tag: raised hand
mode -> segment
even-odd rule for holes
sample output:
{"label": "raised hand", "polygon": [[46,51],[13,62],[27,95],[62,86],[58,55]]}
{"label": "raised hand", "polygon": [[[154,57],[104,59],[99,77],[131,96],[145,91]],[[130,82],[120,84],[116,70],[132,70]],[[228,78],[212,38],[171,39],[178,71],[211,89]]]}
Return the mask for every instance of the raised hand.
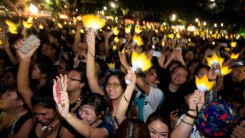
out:
{"label": "raised hand", "polygon": [[245,138],[245,121],[243,120],[240,125],[237,125],[233,130],[231,136],[231,138]]}
{"label": "raised hand", "polygon": [[[69,111],[69,102],[68,93],[66,92],[67,86],[67,75],[60,75],[59,77],[58,75],[54,81],[53,88],[53,97],[57,106],[57,109],[61,116],[65,118],[67,116],[70,114]],[[59,88],[58,84],[59,85],[61,86],[59,90]]]}
{"label": "raised hand", "polygon": [[36,45],[29,51],[25,54],[20,51],[19,49],[23,47],[24,44],[26,39],[19,39],[21,40],[17,40],[17,41],[14,45],[15,50],[16,48],[16,52],[19,58],[22,59],[31,59],[31,58],[35,52],[38,48],[40,44],[39,42],[37,45]]}
{"label": "raised hand", "polygon": [[127,75],[126,73],[125,79],[129,81],[130,83],[128,84],[136,84],[136,77],[135,73],[131,67],[129,68],[131,69],[127,70]]}
{"label": "raised hand", "polygon": [[195,93],[194,91],[193,95],[190,96],[189,101],[189,109],[194,109],[195,111],[196,107],[198,108],[198,112],[200,112],[200,111],[203,107],[205,103],[205,93],[199,90],[195,90]]}

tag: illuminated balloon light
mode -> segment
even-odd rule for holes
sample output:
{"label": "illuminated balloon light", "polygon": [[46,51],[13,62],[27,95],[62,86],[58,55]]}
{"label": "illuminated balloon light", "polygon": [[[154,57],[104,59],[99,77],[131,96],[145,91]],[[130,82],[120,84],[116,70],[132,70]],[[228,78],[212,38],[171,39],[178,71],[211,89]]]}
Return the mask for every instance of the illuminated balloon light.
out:
{"label": "illuminated balloon light", "polygon": [[8,26],[8,28],[10,32],[10,33],[14,34],[18,34],[17,30],[18,26],[18,25],[12,22],[13,21],[5,20],[5,22]]}
{"label": "illuminated balloon light", "polygon": [[114,69],[115,67],[115,63],[108,63],[108,65],[110,69]]}
{"label": "illuminated balloon light", "polygon": [[38,9],[35,5],[31,4],[30,3],[29,10],[32,14],[37,14],[38,13]]}
{"label": "illuminated balloon light", "polygon": [[232,59],[237,59],[239,57],[239,53],[237,54],[232,53],[230,57]]}
{"label": "illuminated balloon light", "polygon": [[83,23],[86,28],[91,28],[95,30],[97,30],[103,27],[104,27],[104,26],[106,22],[107,21],[102,19],[97,15],[88,14],[88,15],[81,16],[83,17],[81,19]]}
{"label": "illuminated balloon light", "polygon": [[117,37],[115,37],[114,40],[116,43],[119,42],[119,38]]}
{"label": "illuminated balloon light", "polygon": [[117,45],[113,45],[112,48],[114,50],[116,50],[117,49]]}
{"label": "illuminated balloon light", "polygon": [[224,59],[223,58],[219,58],[216,54],[213,54],[212,57],[206,57],[206,61],[207,59],[208,64],[210,67],[219,65],[221,68],[224,61]]}
{"label": "illuminated balloon light", "polygon": [[232,43],[231,41],[231,47],[233,47],[233,48],[237,46],[237,43],[233,41]]}
{"label": "illuminated balloon light", "polygon": [[141,30],[140,26],[136,26],[135,31],[135,33],[139,33],[138,34],[142,32],[142,28]]}
{"label": "illuminated balloon light", "polygon": [[125,26],[125,31],[126,33],[130,33],[131,31],[131,30],[130,26],[126,27]]}
{"label": "illuminated balloon light", "polygon": [[63,27],[61,23],[58,23],[58,27],[60,28],[64,28]]}
{"label": "illuminated balloon light", "polygon": [[195,79],[196,84],[197,88],[203,92],[209,91],[214,85],[216,83],[213,81],[209,81],[208,78],[207,74],[205,75],[200,79],[196,76]]}
{"label": "illuminated balloon light", "polygon": [[133,38],[133,44],[138,46],[142,46],[144,43],[141,37],[136,35],[134,35]]}
{"label": "illuminated balloon light", "polygon": [[121,52],[122,53],[124,54],[126,51],[124,47]]}
{"label": "illuminated balloon light", "polygon": [[221,68],[221,75],[224,76],[228,74],[233,70],[227,66],[225,66]]}
{"label": "illuminated balloon light", "polygon": [[83,33],[85,32],[84,29],[80,29],[80,32]]}
{"label": "illuminated balloon light", "polygon": [[168,37],[172,39],[174,38],[174,34],[169,34]]}
{"label": "illuminated balloon light", "polygon": [[132,69],[137,72],[140,71],[138,70],[144,71],[148,70],[152,65],[151,61],[149,60],[145,54],[146,53],[143,53],[139,54],[134,51],[132,53],[131,59],[132,65]]}
{"label": "illuminated balloon light", "polygon": [[115,27],[111,30],[113,30],[114,35],[118,35],[120,31],[119,31],[117,27]]}
{"label": "illuminated balloon light", "polygon": [[25,28],[31,28],[32,27],[32,23],[28,23],[27,21],[23,21],[22,23]]}

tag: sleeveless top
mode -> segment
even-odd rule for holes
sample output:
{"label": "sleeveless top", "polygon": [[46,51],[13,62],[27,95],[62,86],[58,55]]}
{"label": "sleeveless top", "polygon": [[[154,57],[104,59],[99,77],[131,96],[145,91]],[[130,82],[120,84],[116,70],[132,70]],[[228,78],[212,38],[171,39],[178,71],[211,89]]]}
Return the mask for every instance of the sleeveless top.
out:
{"label": "sleeveless top", "polygon": [[[27,113],[23,115],[15,120],[11,122],[6,126],[2,128],[0,128],[0,138],[6,138],[11,137],[18,133],[22,126],[27,120],[32,118],[33,117],[31,113],[29,112],[27,112]],[[4,112],[2,112],[0,116],[4,116]]]}

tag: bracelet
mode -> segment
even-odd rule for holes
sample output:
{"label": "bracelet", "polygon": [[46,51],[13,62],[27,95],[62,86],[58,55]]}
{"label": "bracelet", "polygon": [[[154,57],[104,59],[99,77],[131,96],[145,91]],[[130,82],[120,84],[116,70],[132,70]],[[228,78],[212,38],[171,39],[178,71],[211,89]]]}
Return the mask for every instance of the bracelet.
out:
{"label": "bracelet", "polygon": [[124,99],[129,103],[131,101],[127,100],[127,98],[125,97],[125,93],[124,95]]}
{"label": "bracelet", "polygon": [[88,53],[92,56],[95,57],[95,55],[93,55],[88,49]]}
{"label": "bracelet", "polygon": [[192,115],[187,112],[186,111],[185,115],[191,118],[196,119],[198,117],[193,115]]}
{"label": "bracelet", "polygon": [[196,109],[187,109],[190,111],[196,111]]}
{"label": "bracelet", "polygon": [[193,125],[187,122],[182,119],[181,120],[182,122],[191,126]]}

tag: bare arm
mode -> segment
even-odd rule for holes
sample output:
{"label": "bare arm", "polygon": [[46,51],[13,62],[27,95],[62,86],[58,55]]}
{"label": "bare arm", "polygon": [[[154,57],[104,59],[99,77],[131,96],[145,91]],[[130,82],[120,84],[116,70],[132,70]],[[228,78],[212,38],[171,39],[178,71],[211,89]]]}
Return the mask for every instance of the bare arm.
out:
{"label": "bare arm", "polygon": [[[64,76],[57,77],[57,80],[54,80],[53,91],[53,96],[56,103],[57,109],[60,114],[75,130],[85,137],[108,137],[108,131],[105,129],[107,128],[96,128],[92,127],[81,120],[79,119],[71,113],[69,111],[69,104],[70,106],[68,94],[65,90],[67,89],[66,81],[67,83],[67,77],[66,75]],[[61,91],[58,96],[56,89],[57,81],[60,81],[62,86],[64,89],[64,91]]]}
{"label": "bare arm", "polygon": [[[193,125],[195,121],[196,120],[192,118],[185,115],[181,122],[178,125],[171,133],[170,138],[186,138],[190,137],[191,132]],[[189,102],[189,109],[195,109],[197,105],[198,107],[198,112],[200,112],[200,111],[204,105],[205,101],[205,99],[204,92],[202,92],[198,90],[197,89],[191,97],[190,95]],[[188,111],[189,114],[193,116],[197,116],[197,115],[196,111]]]}
{"label": "bare arm", "polygon": [[23,46],[24,41],[23,40],[19,40],[21,41],[18,41],[16,45],[15,44],[16,52],[20,60],[20,63],[18,68],[17,77],[17,86],[18,90],[23,98],[24,103],[26,104],[29,110],[32,110],[31,99],[33,93],[30,87],[29,71],[31,62],[31,57],[32,57],[34,53],[37,49],[39,45],[39,44],[32,49],[32,50],[25,54],[24,54],[18,50],[18,48]]}
{"label": "bare arm", "polygon": [[100,93],[98,94],[104,95],[104,93],[103,89],[99,86],[99,82],[97,76],[95,72],[95,35],[93,31],[94,30],[90,30],[87,34],[86,36],[88,47],[87,57],[86,72],[87,77],[89,86],[91,91],[91,92],[96,93]]}
{"label": "bare arm", "polygon": [[131,99],[133,92],[133,91],[135,87],[136,80],[136,76],[133,70],[132,69],[131,67],[128,71],[128,73],[125,77],[126,79],[130,81],[130,82],[127,86],[126,90],[125,91],[121,97],[116,113],[117,124],[118,122],[119,126],[122,122],[126,117],[127,116],[125,116]]}
{"label": "bare arm", "polygon": [[74,40],[74,42],[72,46],[72,49],[75,54],[78,54],[78,50],[77,49],[78,45],[81,40],[81,32],[80,31],[82,27],[82,23],[78,22],[77,22],[75,35]]}
{"label": "bare arm", "polygon": [[3,41],[3,47],[8,56],[10,60],[13,65],[17,65],[18,63],[17,59],[13,53],[12,53],[9,43],[8,39],[7,39]]}

